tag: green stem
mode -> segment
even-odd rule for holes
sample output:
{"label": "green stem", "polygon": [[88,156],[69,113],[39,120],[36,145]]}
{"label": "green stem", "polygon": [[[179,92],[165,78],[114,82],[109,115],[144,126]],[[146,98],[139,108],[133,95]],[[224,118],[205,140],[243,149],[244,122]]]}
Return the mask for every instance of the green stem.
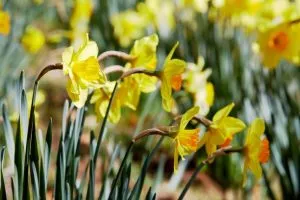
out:
{"label": "green stem", "polygon": [[197,176],[197,175],[205,164],[201,162],[197,167],[191,176],[188,182],[185,186],[180,195],[178,198],[178,200],[182,200],[190,187],[193,182]]}

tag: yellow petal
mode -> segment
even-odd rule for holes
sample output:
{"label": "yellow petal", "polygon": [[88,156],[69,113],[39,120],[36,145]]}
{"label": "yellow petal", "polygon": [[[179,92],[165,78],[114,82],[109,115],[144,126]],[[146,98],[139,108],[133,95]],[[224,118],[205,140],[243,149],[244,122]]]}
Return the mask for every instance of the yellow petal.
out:
{"label": "yellow petal", "polygon": [[230,134],[232,137],[232,135],[237,133],[243,130],[246,126],[243,121],[242,121],[239,119],[232,117],[227,117],[225,118],[224,118],[222,122],[224,127],[225,127],[226,131],[226,133]]}
{"label": "yellow petal", "polygon": [[132,63],[134,67],[138,67],[147,69],[153,71],[156,69],[156,61],[157,63],[156,56],[156,50],[158,43],[158,37],[156,34],[152,34],[154,35],[146,36],[139,40],[136,40],[132,49],[130,53],[131,55],[136,56],[136,58]]}
{"label": "yellow petal", "polygon": [[94,57],[89,57],[88,59],[78,62],[74,63],[73,70],[74,74],[75,74],[81,79],[85,80],[87,83],[87,85],[92,84],[104,84],[106,80],[104,73],[100,70],[100,66],[97,59]]}
{"label": "yellow petal", "polygon": [[[10,16],[8,12],[2,11],[0,10],[0,34],[5,35],[5,36],[9,34],[11,27],[10,20]],[[1,9],[1,5],[0,8]]]}
{"label": "yellow petal", "polygon": [[137,82],[136,81],[136,80],[131,77],[127,77],[129,78],[125,78],[124,81],[121,86],[120,93],[120,98],[122,98],[122,103],[128,107],[134,110],[136,110],[137,107],[140,99],[140,96],[141,92]]}
{"label": "yellow petal", "polygon": [[226,134],[225,130],[217,128],[209,128],[208,133],[207,131],[208,137],[209,144],[210,143],[217,145],[220,145],[224,143],[226,139]]}
{"label": "yellow petal", "polygon": [[216,151],[216,147],[218,146],[215,145],[210,143],[206,143],[206,147],[205,145],[206,149],[207,155],[211,155]]}
{"label": "yellow petal", "polygon": [[260,138],[263,133],[264,133],[265,129],[265,125],[264,120],[260,118],[256,118],[251,124],[248,130],[246,138],[246,146],[249,145],[257,146],[257,149],[260,145]]}
{"label": "yellow petal", "polygon": [[82,45],[78,51],[75,56],[77,61],[82,61],[87,59],[92,56],[93,57],[97,58],[98,54],[98,47],[96,43],[97,42],[91,41],[89,39],[88,34],[87,33],[86,38],[85,42]]}
{"label": "yellow petal", "polygon": [[67,74],[69,69],[67,69],[71,67],[70,66],[72,59],[74,51],[74,48],[73,47],[70,47],[66,48],[62,54],[62,57],[63,69],[65,73],[66,74]]}
{"label": "yellow petal", "polygon": [[161,86],[161,90],[160,90],[161,92],[163,108],[168,112],[170,112],[173,106],[172,91],[171,84],[169,80],[163,77],[162,79]]}
{"label": "yellow petal", "polygon": [[178,167],[178,153],[177,148],[175,148],[174,153],[174,172],[177,173]]}
{"label": "yellow petal", "polygon": [[199,107],[197,106],[195,107],[193,107],[188,110],[188,111],[184,113],[181,119],[180,126],[179,130],[180,128],[180,130],[184,130],[187,125],[191,119],[193,119],[194,116],[199,113]]}
{"label": "yellow petal", "polygon": [[196,151],[197,151],[197,149],[199,141],[199,133],[200,129],[193,129],[191,130],[183,130],[179,131],[179,132],[175,139],[176,139],[177,143],[177,149],[179,153],[179,154],[184,160],[184,156],[188,155]]}
{"label": "yellow petal", "polygon": [[165,62],[168,62],[172,57],[175,51],[179,44],[179,42],[176,42],[176,43],[171,50],[166,58]]}
{"label": "yellow petal", "polygon": [[212,83],[211,82],[207,82],[206,87],[206,101],[209,106],[212,106],[214,101],[214,87]]}
{"label": "yellow petal", "polygon": [[172,78],[172,76],[177,75],[179,75],[183,73],[186,66],[186,62],[182,60],[178,59],[173,59],[171,60],[170,60],[166,62],[165,63],[163,71],[164,75],[165,76],[169,78]]}
{"label": "yellow petal", "polygon": [[213,122],[221,121],[223,119],[228,116],[234,106],[234,103],[232,103],[228,105],[223,108],[216,113],[213,118]]}
{"label": "yellow petal", "polygon": [[78,108],[79,108],[83,107],[87,99],[88,94],[88,90],[86,89],[79,89],[79,93],[78,94],[74,93],[73,94],[74,89],[71,81],[69,80],[68,79],[66,90],[67,88],[67,92],[74,105]]}
{"label": "yellow petal", "polygon": [[256,179],[260,179],[262,175],[262,170],[258,159],[256,160],[251,160],[253,159],[249,160],[249,166],[248,166],[251,171],[252,171],[255,176]]}
{"label": "yellow petal", "polygon": [[141,91],[146,93],[153,92],[156,88],[156,84],[158,80],[157,77],[150,76],[143,74],[134,74],[136,75],[132,75],[137,81],[139,85],[139,87]]}

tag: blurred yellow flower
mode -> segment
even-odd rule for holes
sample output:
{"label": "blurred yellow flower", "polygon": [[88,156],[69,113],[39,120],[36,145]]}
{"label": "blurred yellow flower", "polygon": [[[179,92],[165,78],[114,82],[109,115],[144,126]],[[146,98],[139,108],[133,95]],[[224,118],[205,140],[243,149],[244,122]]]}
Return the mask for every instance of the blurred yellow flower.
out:
{"label": "blurred yellow flower", "polygon": [[190,8],[198,12],[202,13],[206,13],[208,10],[208,1],[210,0],[180,0],[179,2],[182,7],[186,8]]}
{"label": "blurred yellow flower", "polygon": [[178,59],[171,59],[174,53],[174,52],[178,45],[178,41],[172,49],[165,60],[163,67],[163,70],[160,77],[161,79],[161,92],[163,108],[167,111],[170,112],[173,106],[174,102],[174,101],[172,97],[172,88],[176,91],[177,91],[181,89],[182,79],[182,73],[183,73],[186,66],[186,65],[185,61]]}
{"label": "blurred yellow flower", "polygon": [[211,69],[207,69],[203,70],[204,65],[204,61],[203,57],[199,57],[197,65],[193,63],[187,63],[187,69],[184,74],[184,86],[186,90],[192,94],[193,94],[194,98],[194,105],[200,107],[200,115],[204,115],[205,116],[209,111],[209,110],[213,103],[214,99],[214,88],[213,84],[207,81],[207,80],[211,73]]}
{"label": "blurred yellow flower", "polygon": [[262,139],[263,134],[265,129],[265,124],[263,119],[257,118],[252,123],[248,129],[244,149],[244,154],[245,158],[243,174],[243,184],[245,185],[247,178],[246,176],[247,170],[251,170],[257,179],[261,178],[262,172],[260,164],[260,163],[264,163],[268,162],[270,153],[269,148],[269,142],[266,138]]}
{"label": "blurred yellow flower", "polygon": [[130,45],[132,41],[143,36],[145,29],[147,25],[147,20],[143,15],[138,12],[132,10],[128,10],[123,12],[112,15],[111,20],[114,30],[114,34],[115,36],[118,40],[121,46],[126,47]]}
{"label": "blurred yellow flower", "polygon": [[[97,117],[97,121],[100,121],[105,116],[108,105],[114,88],[115,82],[107,82],[105,85],[100,88],[96,89],[93,94],[90,101],[93,104],[95,104],[95,110]],[[121,104],[123,96],[118,94],[120,94],[118,90],[120,88],[117,88],[114,98],[113,98],[108,117],[108,120],[112,123],[116,123],[120,120],[121,114]]]}
{"label": "blurred yellow flower", "polygon": [[299,45],[300,25],[296,24],[283,23],[274,27],[264,30],[260,31],[258,34],[257,44],[259,45],[259,52],[261,55],[262,61],[265,66],[269,68],[275,68],[280,61],[280,60],[285,59],[291,62],[295,63],[299,63],[299,49],[300,51]]}
{"label": "blurred yellow flower", "polygon": [[[142,68],[151,72],[155,72],[157,60],[156,57],[156,48],[158,44],[158,37],[155,33],[154,35],[147,36],[135,41],[134,45],[130,53],[130,55],[134,57],[132,61],[126,64],[126,69]],[[127,98],[124,103],[130,108],[135,109],[139,101],[139,97],[141,92],[149,93],[156,89],[156,85],[158,78],[144,74],[133,74],[132,76],[126,77],[122,83],[123,86],[128,88]]]}
{"label": "blurred yellow flower", "polygon": [[92,13],[93,8],[92,5],[92,0],[75,0],[73,10],[70,21],[71,31],[71,37],[73,46],[77,47],[79,45],[77,44],[82,44],[82,43],[85,39],[86,34],[89,30],[89,24]]}
{"label": "blurred yellow flower", "polygon": [[34,54],[38,52],[44,45],[46,40],[44,35],[42,31],[39,29],[33,26],[29,25],[30,26],[27,26],[24,34],[21,39],[21,42],[24,49],[28,52]]}
{"label": "blurred yellow flower", "polygon": [[243,130],[246,126],[241,120],[233,117],[228,116],[234,106],[234,103],[231,103],[217,112],[213,117],[212,124],[208,127],[207,131],[203,137],[200,141],[199,146],[199,148],[203,146],[205,144],[207,154],[209,155],[213,154],[216,150],[218,145],[222,145],[227,139],[231,140],[234,134],[235,134]]}
{"label": "blurred yellow flower", "polygon": [[199,139],[199,135],[200,129],[198,128],[190,130],[185,129],[190,120],[199,112],[199,107],[194,107],[190,109],[182,116],[180,123],[178,132],[174,135],[174,140],[176,144],[174,154],[174,170],[176,173],[178,166],[178,156],[179,154],[183,160],[185,156],[197,151],[198,147]]}
{"label": "blurred yellow flower", "polygon": [[1,6],[0,8],[0,34],[5,35],[5,36],[9,34],[10,32],[11,26],[10,17],[9,13],[2,10],[1,11]]}
{"label": "blurred yellow flower", "polygon": [[87,98],[88,90],[89,86],[94,89],[99,88],[106,82],[106,78],[105,74],[101,71],[100,66],[97,59],[98,52],[98,48],[95,42],[89,40],[88,35],[86,35],[86,40],[76,52],[73,47],[67,47],[63,53],[62,58],[63,68],[64,74],[68,76],[67,89],[69,96],[74,104],[79,108],[83,106]]}
{"label": "blurred yellow flower", "polygon": [[157,0],[147,0],[143,3],[139,3],[137,6],[137,9],[139,13],[143,16],[144,16],[147,21],[147,26],[152,25],[159,33],[161,38],[162,37],[167,38],[172,30],[174,29],[176,24],[175,19],[175,3],[171,0],[163,0],[165,1]]}

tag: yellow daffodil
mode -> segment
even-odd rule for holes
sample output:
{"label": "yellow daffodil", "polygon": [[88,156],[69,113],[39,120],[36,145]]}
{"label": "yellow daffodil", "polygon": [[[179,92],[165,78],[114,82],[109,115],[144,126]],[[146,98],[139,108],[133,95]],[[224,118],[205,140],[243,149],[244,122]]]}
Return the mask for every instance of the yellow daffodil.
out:
{"label": "yellow daffodil", "polygon": [[157,0],[146,0],[146,1],[137,5],[137,10],[140,15],[144,16],[147,21],[147,25],[151,25],[155,28],[157,29],[160,34],[160,36],[165,38],[169,36],[170,33],[174,28],[176,24],[174,15],[175,13],[175,5],[173,1],[171,0],[163,0],[165,1]]}
{"label": "yellow daffodil", "polygon": [[190,130],[185,129],[190,120],[199,112],[199,107],[194,107],[190,109],[182,116],[180,123],[178,132],[175,135],[174,139],[175,143],[174,160],[174,170],[176,173],[178,166],[178,156],[180,155],[183,160],[185,156],[197,151],[198,147],[199,139],[199,134],[200,130],[199,128]]}
{"label": "yellow daffodil", "polygon": [[89,24],[92,13],[93,8],[92,5],[92,0],[75,0],[73,10],[70,21],[71,33],[70,38],[71,36],[72,42],[72,43],[75,47],[82,43],[85,39],[86,34],[89,30]]}
{"label": "yellow daffodil", "polygon": [[205,116],[209,111],[209,110],[213,103],[214,99],[214,88],[213,84],[207,81],[207,80],[211,73],[211,69],[207,69],[203,70],[204,65],[204,61],[203,57],[199,57],[197,65],[193,63],[187,63],[187,69],[185,72],[183,77],[185,81],[184,82],[184,86],[186,90],[187,91],[191,93],[194,97],[194,105],[200,107],[200,115],[204,115]]}
{"label": "yellow daffodil", "polygon": [[10,16],[8,12],[1,10],[1,5],[0,7],[0,34],[5,35],[5,36],[9,34],[10,32],[11,27],[10,20]]}
{"label": "yellow daffodil", "polygon": [[248,129],[244,149],[245,162],[244,163],[243,178],[244,186],[246,182],[246,176],[247,170],[251,170],[257,179],[261,178],[262,172],[260,164],[260,163],[264,163],[268,162],[270,153],[269,148],[269,142],[266,138],[262,138],[265,128],[265,124],[263,119],[257,118],[252,123]]}
{"label": "yellow daffodil", "polygon": [[241,131],[246,127],[244,123],[239,119],[232,117],[228,116],[234,106],[234,103],[231,103],[217,112],[214,116],[212,122],[212,124],[208,127],[207,131],[203,137],[200,141],[199,146],[199,148],[203,145],[205,144],[207,154],[209,155],[213,154],[216,150],[218,145],[222,145],[227,139],[231,140],[234,134],[235,134]]}
{"label": "yellow daffodil", "polygon": [[[156,58],[156,48],[158,44],[158,37],[155,33],[154,35],[147,36],[139,40],[135,41],[134,46],[129,54],[135,58],[131,62],[126,64],[126,69],[142,68],[150,72],[154,72],[156,68],[157,59]],[[135,109],[139,101],[139,97],[141,92],[147,93],[151,92],[156,89],[156,84],[158,79],[156,77],[143,74],[134,74],[124,79],[124,82],[121,83],[123,86],[128,88],[128,92],[127,94],[128,98],[125,100],[124,104],[133,109]]]}
{"label": "yellow daffodil", "polygon": [[131,10],[127,10],[127,11],[119,13],[116,14],[111,17],[111,22],[113,26],[114,30],[114,34],[117,39],[118,39],[121,46],[126,47],[130,45],[132,41],[143,36],[145,29],[147,25],[147,20],[143,15],[138,12]]}
{"label": "yellow daffodil", "polygon": [[260,31],[258,35],[258,40],[259,52],[261,55],[262,61],[264,65],[269,68],[275,68],[280,61],[280,60],[285,59],[295,63],[299,63],[299,46],[298,44],[300,32],[300,25],[294,24],[283,23],[272,28]]}
{"label": "yellow daffodil", "polygon": [[24,35],[22,36],[21,41],[23,48],[28,52],[34,54],[38,52],[44,45],[46,40],[44,35],[42,31],[37,28],[33,26],[28,26],[25,31]]}
{"label": "yellow daffodil", "polygon": [[167,111],[170,112],[173,106],[174,102],[173,98],[172,97],[172,88],[176,91],[180,90],[181,89],[182,79],[182,73],[183,73],[186,66],[186,65],[185,61],[178,59],[171,59],[176,48],[177,48],[178,44],[179,43],[176,43],[168,55],[165,61],[163,66],[163,70],[161,74],[161,92],[163,108]]}
{"label": "yellow daffodil", "polygon": [[[95,106],[95,110],[97,117],[97,121],[99,121],[105,116],[106,112],[114,87],[115,83],[113,82],[107,82],[104,86],[95,90],[91,98],[91,103],[96,105]],[[114,97],[112,101],[112,105],[111,105],[108,117],[108,120],[112,123],[116,123],[120,120],[121,114],[121,106],[122,98],[123,96],[119,94],[119,89],[118,87]]]}
{"label": "yellow daffodil", "polygon": [[67,89],[69,96],[74,104],[79,108],[83,106],[87,98],[88,88],[100,88],[106,81],[105,74],[101,70],[97,58],[98,53],[98,49],[97,45],[94,41],[90,41],[87,35],[86,40],[76,52],[73,47],[66,48],[63,53],[62,58],[63,68],[64,74],[68,76]]}
{"label": "yellow daffodil", "polygon": [[210,0],[180,0],[179,2],[182,7],[186,8],[190,8],[198,12],[202,13],[206,13],[208,9],[208,1]]}

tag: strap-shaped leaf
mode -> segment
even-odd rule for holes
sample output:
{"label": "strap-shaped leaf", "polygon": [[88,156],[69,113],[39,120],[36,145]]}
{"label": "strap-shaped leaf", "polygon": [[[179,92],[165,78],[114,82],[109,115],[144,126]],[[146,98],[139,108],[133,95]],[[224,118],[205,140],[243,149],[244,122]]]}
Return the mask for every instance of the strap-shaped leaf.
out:
{"label": "strap-shaped leaf", "polygon": [[7,149],[9,157],[12,163],[14,161],[15,149],[15,145],[13,135],[13,130],[10,122],[8,118],[8,115],[7,110],[5,105],[3,103],[2,107],[3,125],[4,131],[4,135],[6,143],[6,146],[10,148]]}
{"label": "strap-shaped leaf", "polygon": [[0,196],[2,200],[6,200],[7,199],[6,188],[5,190],[4,174],[3,167],[4,155],[5,149],[3,146],[0,151],[0,176],[1,180],[0,185]]}
{"label": "strap-shaped leaf", "polygon": [[32,162],[31,165],[30,169],[31,175],[32,190],[34,199],[36,200],[40,199],[39,186],[38,175],[36,167],[34,162]]}

